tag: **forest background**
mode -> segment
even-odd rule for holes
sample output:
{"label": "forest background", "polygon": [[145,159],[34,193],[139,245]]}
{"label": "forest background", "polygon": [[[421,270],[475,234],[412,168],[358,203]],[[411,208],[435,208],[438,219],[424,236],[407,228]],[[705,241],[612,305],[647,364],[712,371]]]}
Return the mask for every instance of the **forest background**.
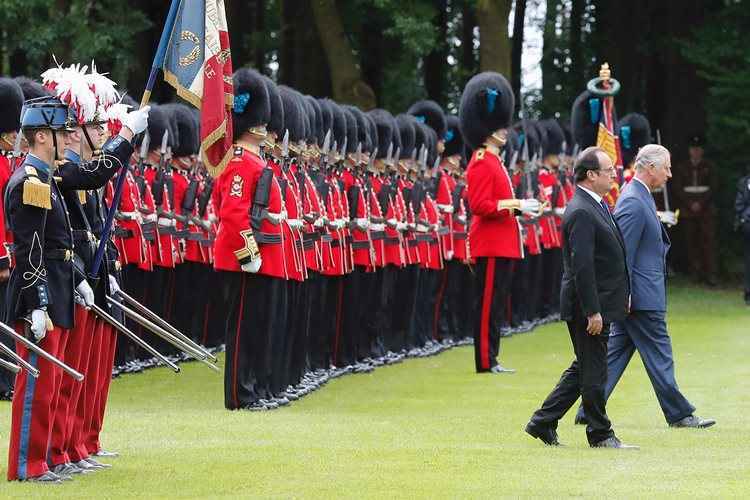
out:
{"label": "forest background", "polygon": [[[515,90],[519,117],[568,119],[572,102],[606,60],[623,87],[615,102],[620,117],[631,111],[645,113],[672,153],[675,168],[686,159],[688,138],[699,133],[707,138],[707,155],[718,167],[721,188],[716,200],[719,217],[720,265],[726,278],[739,273],[740,238],[733,230],[733,201],[738,178],[744,175],[750,160],[746,155],[750,125],[750,47],[744,36],[750,32],[750,1],[742,0],[225,0],[234,67],[252,66],[282,83],[314,96],[330,96],[340,102],[356,104],[365,109],[379,107],[402,113],[416,99],[431,98],[454,113],[465,81],[478,71],[493,70],[507,75]],[[36,77],[53,63],[52,54],[62,63],[95,61],[138,100],[169,5],[168,0],[0,0],[0,75]],[[684,268],[684,246],[678,224],[673,252],[677,268]],[[173,90],[160,83],[153,94],[157,102],[174,100]]]}

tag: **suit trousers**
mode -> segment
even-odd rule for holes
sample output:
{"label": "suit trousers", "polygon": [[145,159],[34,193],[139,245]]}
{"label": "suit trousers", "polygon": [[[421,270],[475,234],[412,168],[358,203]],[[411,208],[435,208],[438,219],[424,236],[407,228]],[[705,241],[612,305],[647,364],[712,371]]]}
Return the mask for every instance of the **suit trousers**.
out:
{"label": "suit trousers", "polygon": [[[629,363],[635,351],[638,350],[657,397],[667,423],[674,423],[692,414],[696,409],[679,390],[675,377],[671,340],[667,332],[665,317],[665,313],[660,311],[633,311],[625,321],[613,323],[612,330],[608,346],[608,377],[604,395],[609,398]],[[588,415],[582,407],[579,411],[579,416]]]}
{"label": "suit trousers", "polygon": [[540,408],[532,416],[531,423],[539,427],[557,428],[557,423],[575,403],[580,396],[589,419],[586,431],[589,444],[594,444],[615,435],[606,412],[605,388],[607,380],[607,354],[608,326],[605,326],[601,334],[596,336],[589,335],[586,330],[587,320],[578,308],[572,321],[568,321],[568,329],[576,357],[568,369],[564,371],[557,385],[547,397]]}

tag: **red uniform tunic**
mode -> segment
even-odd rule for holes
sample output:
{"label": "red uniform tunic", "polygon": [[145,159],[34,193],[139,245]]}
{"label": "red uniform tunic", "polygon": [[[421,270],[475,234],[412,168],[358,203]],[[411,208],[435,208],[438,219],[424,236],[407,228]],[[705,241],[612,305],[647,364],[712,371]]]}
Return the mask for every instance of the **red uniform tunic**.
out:
{"label": "red uniform tunic", "polygon": [[200,216],[198,208],[198,200],[201,194],[206,187],[204,180],[199,176],[195,179],[198,183],[198,187],[196,191],[196,200],[190,211],[185,213],[188,218],[188,224],[187,224],[189,235],[186,239],[184,260],[188,262],[209,263],[208,253],[207,248],[201,245],[201,241],[207,236],[206,232],[200,224],[195,223],[200,220]]}
{"label": "red uniform tunic", "polygon": [[407,231],[403,234],[404,239],[405,255],[407,264],[420,264],[420,257],[418,249],[418,243],[416,239],[416,217],[411,202],[411,191],[413,188],[413,183],[406,178],[400,178],[398,182],[398,188],[404,201],[404,219],[407,225]]}
{"label": "red uniform tunic", "polygon": [[302,217],[304,224],[303,236],[305,252],[305,259],[308,269],[317,272],[321,272],[323,268],[323,259],[321,237],[321,231],[314,225],[322,216],[326,215],[318,192],[310,176],[305,168],[300,168],[297,174],[298,184],[302,186],[301,193],[305,193],[302,197]]}
{"label": "red uniform tunic", "polygon": [[457,183],[454,189],[455,197],[454,196],[453,229],[453,243],[454,259],[463,262],[468,260],[470,256],[468,234],[467,230],[468,226],[466,207],[466,192],[465,185]]}
{"label": "red uniform tunic", "polygon": [[354,265],[372,267],[374,263],[370,238],[369,229],[362,229],[360,224],[367,224],[369,221],[369,215],[368,200],[365,196],[365,189],[360,179],[354,176],[350,170],[345,170],[342,174],[342,178],[349,203],[350,230],[351,232],[351,246]]}
{"label": "red uniform tunic", "polygon": [[281,166],[272,160],[267,163],[273,170],[276,178],[280,185],[286,213],[286,218],[282,223],[284,234],[284,252],[286,260],[287,278],[303,282],[307,273],[307,269],[302,239],[302,210],[299,198],[299,191],[296,179],[291,170],[282,171]]}
{"label": "red uniform tunic", "polygon": [[[142,266],[148,257],[148,245],[144,238],[140,222],[143,215],[141,211],[142,205],[138,186],[132,173],[127,172],[116,217],[117,228],[114,239],[122,265],[131,265]],[[107,200],[111,205],[111,200]]]}
{"label": "red uniform tunic", "polygon": [[[541,253],[541,229],[538,218],[527,214],[518,215],[518,219],[522,229],[522,236],[526,252],[531,255],[537,255]],[[522,172],[515,172],[512,177],[513,184],[515,193],[518,198],[531,198],[533,193],[526,185],[524,181],[527,175]],[[527,192],[523,192],[525,188]]]}
{"label": "red uniform tunic", "polygon": [[443,255],[447,256],[454,254],[454,241],[453,237],[454,225],[452,194],[456,186],[456,182],[447,171],[443,168],[440,173],[435,200],[440,213],[441,225],[441,233],[440,237],[441,241]]}
{"label": "red uniform tunic", "polygon": [[9,248],[12,243],[12,234],[6,229],[5,222],[5,206],[4,202],[5,196],[5,189],[12,173],[11,163],[12,159],[7,157],[5,154],[0,154],[0,269],[9,269],[12,264]]}
{"label": "red uniform tunic", "polygon": [[385,216],[386,221],[385,236],[385,264],[403,267],[406,263],[406,258],[404,242],[401,230],[405,224],[405,203],[402,195],[396,183],[389,179],[385,181],[384,187],[387,191],[387,208]]}
{"label": "red uniform tunic", "polygon": [[[189,181],[185,171],[177,167],[173,167],[172,176],[172,183],[171,204],[174,214],[182,216],[184,200],[189,185]],[[178,264],[184,262],[184,257],[186,245],[186,241],[184,237],[184,231],[187,230],[187,224],[177,219],[175,223],[176,230],[179,234],[174,237],[174,241],[177,251],[175,255],[175,263]]]}
{"label": "red uniform tunic", "polygon": [[322,241],[323,263],[323,274],[331,276],[342,276],[349,271],[345,242],[346,238],[345,229],[335,226],[345,219],[346,214],[342,201],[343,195],[338,181],[335,176],[329,176],[326,180],[328,192],[325,202],[326,208],[325,214],[328,221]]}
{"label": "red uniform tunic", "polygon": [[[164,215],[159,215],[157,222],[158,224],[158,234],[157,241],[151,242],[153,261],[153,265],[159,267],[174,267],[176,262],[175,255],[177,251],[176,245],[173,234],[175,227],[174,220],[169,218]],[[165,214],[171,212],[171,204],[165,181],[164,193],[160,210]],[[149,186],[153,186],[157,173],[157,169],[153,168],[147,168],[143,174]]]}
{"label": "red uniform tunic", "polygon": [[[371,187],[368,192],[369,196],[370,224],[376,226],[370,230],[375,267],[383,267],[385,264],[385,218],[383,215],[381,206],[378,197],[381,191],[383,184],[382,179],[378,176],[373,176],[370,180]],[[380,226],[383,226],[381,231]]]}
{"label": "red uniform tunic", "polygon": [[426,193],[422,203],[417,225],[417,238],[419,242],[419,251],[422,268],[428,269],[439,270],[443,268],[443,257],[438,228],[440,219],[437,205],[434,201],[429,193]]}
{"label": "red uniform tunic", "polygon": [[[240,272],[241,268],[238,260],[234,252],[246,247],[246,242],[241,233],[245,231],[251,231],[249,211],[253,202],[258,182],[266,166],[261,158],[247,150],[240,148],[235,148],[235,155],[215,183],[212,195],[218,218],[218,227],[214,248],[214,265],[217,270]],[[283,244],[281,239],[284,235],[283,225],[275,222],[268,217],[264,217],[260,220],[259,229],[255,232],[262,261],[259,274],[286,279],[287,275]],[[283,205],[280,186],[273,176],[270,188],[267,210],[272,217],[281,216]],[[277,240],[280,242],[263,242],[262,239]]]}
{"label": "red uniform tunic", "polygon": [[467,193],[472,216],[469,234],[470,246],[472,257],[502,257],[518,259],[523,257],[519,226],[513,211],[506,209],[498,210],[498,200],[514,199],[510,177],[500,158],[487,150],[479,149],[473,155],[467,169]]}

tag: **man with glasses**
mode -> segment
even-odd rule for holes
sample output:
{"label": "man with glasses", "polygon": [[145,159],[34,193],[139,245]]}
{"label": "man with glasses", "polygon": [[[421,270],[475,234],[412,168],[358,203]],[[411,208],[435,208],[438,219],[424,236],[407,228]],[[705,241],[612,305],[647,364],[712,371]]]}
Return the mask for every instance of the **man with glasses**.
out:
{"label": "man with glasses", "polygon": [[[638,351],[651,381],[663,412],[670,427],[708,428],[715,424],[715,420],[697,417],[693,413],[695,409],[679,390],[675,378],[672,348],[666,325],[666,256],[670,246],[670,240],[656,213],[656,207],[651,191],[663,186],[671,176],[671,160],[669,151],[661,145],[649,144],[640,149],[635,160],[635,175],[632,181],[626,186],[618,199],[614,215],[624,240],[632,295],[629,315],[614,322],[609,340],[607,361],[608,369],[605,397],[609,397],[631,359],[634,352]],[[590,411],[584,405],[576,419],[578,423],[590,422]]]}
{"label": "man with glasses", "polygon": [[551,446],[558,446],[557,423],[580,396],[590,417],[586,432],[590,447],[623,448],[637,448],[621,443],[615,435],[606,412],[605,388],[607,381],[607,341],[611,322],[626,319],[630,291],[625,256],[625,245],[603,197],[609,192],[615,173],[612,160],[602,148],[588,147],[577,158],[575,167],[576,191],[563,216],[563,275],[561,289],[561,318],[566,320],[575,354],[575,359],[539,409],[534,413],[526,428],[527,433]]}

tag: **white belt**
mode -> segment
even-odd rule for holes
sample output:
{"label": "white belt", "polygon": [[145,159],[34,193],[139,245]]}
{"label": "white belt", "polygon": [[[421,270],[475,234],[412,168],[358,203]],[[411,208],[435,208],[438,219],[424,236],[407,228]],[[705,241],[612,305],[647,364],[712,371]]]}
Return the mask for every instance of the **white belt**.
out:
{"label": "white belt", "polygon": [[278,224],[283,221],[286,220],[286,215],[287,217],[286,211],[283,211],[279,213],[267,212],[266,213],[267,218],[271,220],[274,224]]}
{"label": "white belt", "polygon": [[441,212],[451,214],[455,211],[453,205],[446,205],[438,204],[437,206]]}
{"label": "white belt", "polygon": [[172,219],[164,217],[159,217],[157,220],[158,225],[164,227],[169,227],[174,226],[176,225],[176,221]]}

